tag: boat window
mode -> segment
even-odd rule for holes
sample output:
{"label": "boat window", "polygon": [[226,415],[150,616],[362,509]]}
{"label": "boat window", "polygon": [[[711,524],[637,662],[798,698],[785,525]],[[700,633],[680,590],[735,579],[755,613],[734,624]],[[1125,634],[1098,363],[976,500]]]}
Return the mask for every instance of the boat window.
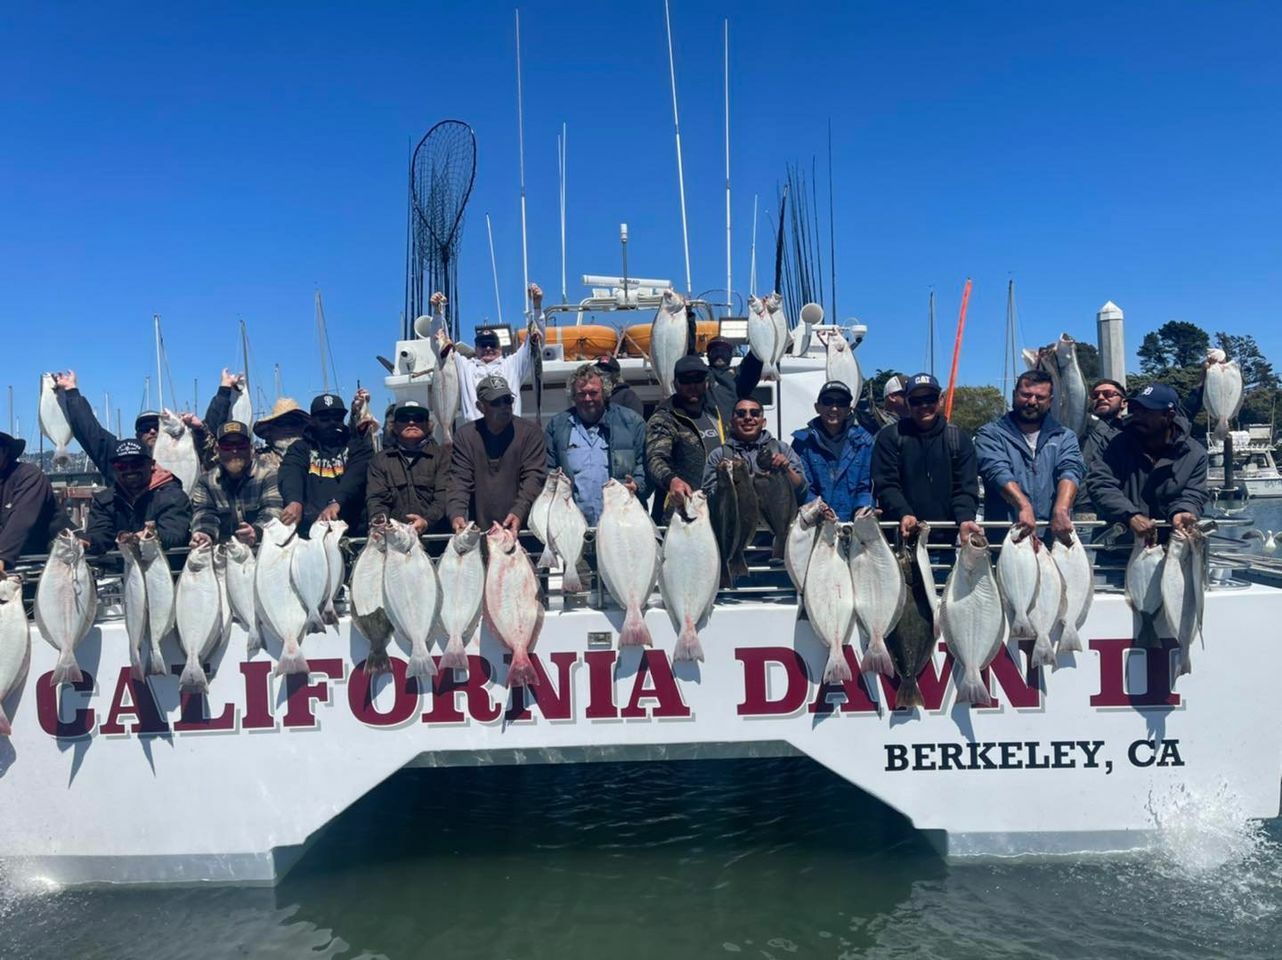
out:
{"label": "boat window", "polygon": [[759,384],[753,391],[751,398],[761,404],[764,409],[772,409],[774,405],[774,384]]}

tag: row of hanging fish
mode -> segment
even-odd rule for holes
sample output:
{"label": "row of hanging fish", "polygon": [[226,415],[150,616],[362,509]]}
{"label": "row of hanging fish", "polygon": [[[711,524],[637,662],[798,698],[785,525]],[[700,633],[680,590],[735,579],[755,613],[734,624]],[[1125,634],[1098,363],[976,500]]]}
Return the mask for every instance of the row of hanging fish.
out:
{"label": "row of hanging fish", "polygon": [[1128,602],[1142,622],[1136,638],[1141,646],[1158,646],[1158,616],[1162,617],[1180,649],[1180,662],[1176,677],[1192,672],[1190,654],[1194,639],[1202,637],[1204,602],[1208,573],[1208,554],[1205,536],[1199,529],[1174,529],[1165,548],[1148,539],[1136,539],[1126,568],[1125,589]]}

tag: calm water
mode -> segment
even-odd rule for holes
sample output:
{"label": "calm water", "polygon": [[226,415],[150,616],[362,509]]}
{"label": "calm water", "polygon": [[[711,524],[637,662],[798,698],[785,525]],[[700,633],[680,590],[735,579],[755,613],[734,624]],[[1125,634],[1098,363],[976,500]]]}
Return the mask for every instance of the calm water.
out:
{"label": "calm water", "polygon": [[1228,801],[1204,797],[1173,803],[1151,851],[1141,856],[1063,861],[945,863],[899,818],[805,759],[404,771],[367,797],[329,828],[284,882],[275,889],[173,889],[7,894],[0,900],[0,955],[9,958],[414,958],[785,957],[968,958],[1275,958],[1282,954],[1282,822],[1243,824]]}
{"label": "calm water", "polygon": [[[1282,821],[1243,823],[1230,797],[1171,797],[1151,849],[1140,856],[1048,861],[988,861],[946,865],[905,821],[806,759],[403,771],[330,826],[278,888],[20,892],[0,886],[0,957],[93,960],[192,958],[601,958],[977,958],[1269,958],[1282,957]],[[1282,504],[1255,504],[1251,512],[1261,528],[1282,529]]]}

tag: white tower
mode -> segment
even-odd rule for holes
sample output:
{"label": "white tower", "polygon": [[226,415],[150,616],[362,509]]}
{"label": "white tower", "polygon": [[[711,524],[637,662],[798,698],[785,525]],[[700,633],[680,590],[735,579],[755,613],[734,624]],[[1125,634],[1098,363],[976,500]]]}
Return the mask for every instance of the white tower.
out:
{"label": "white tower", "polygon": [[1109,300],[1097,311],[1097,329],[1101,371],[1103,377],[1117,381],[1125,387],[1126,381],[1125,360],[1124,315],[1122,309]]}

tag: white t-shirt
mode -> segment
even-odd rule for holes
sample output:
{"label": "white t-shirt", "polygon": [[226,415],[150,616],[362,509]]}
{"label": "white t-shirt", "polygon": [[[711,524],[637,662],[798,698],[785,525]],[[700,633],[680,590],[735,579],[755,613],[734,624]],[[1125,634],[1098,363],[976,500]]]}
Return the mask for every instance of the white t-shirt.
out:
{"label": "white t-shirt", "polygon": [[1038,441],[1040,434],[1040,430],[1029,433],[1024,433],[1023,435],[1025,440],[1034,456],[1036,455]]}
{"label": "white t-shirt", "polygon": [[[513,411],[515,416],[522,416],[521,386],[529,376],[533,367],[529,337],[511,354],[486,363],[475,357],[470,358],[462,356],[457,350],[451,351],[459,375],[460,393],[460,414],[467,421],[478,419],[481,415],[477,405],[476,388],[481,380],[494,374],[505,378],[514,395]],[[535,319],[541,336],[545,333],[546,323],[541,312]]]}

